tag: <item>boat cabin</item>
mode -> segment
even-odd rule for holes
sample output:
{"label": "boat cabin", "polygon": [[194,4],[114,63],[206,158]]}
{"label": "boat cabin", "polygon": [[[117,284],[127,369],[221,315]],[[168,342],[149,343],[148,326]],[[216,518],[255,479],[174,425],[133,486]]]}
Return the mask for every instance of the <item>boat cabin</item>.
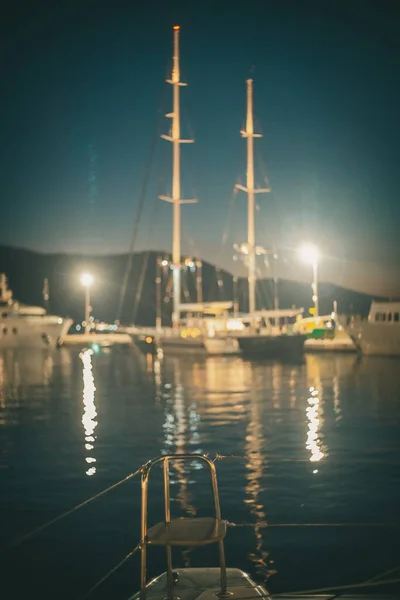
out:
{"label": "boat cabin", "polygon": [[394,324],[400,324],[400,302],[377,302],[373,301],[371,305],[368,321],[372,323],[377,323],[381,324],[385,323],[389,325]]}

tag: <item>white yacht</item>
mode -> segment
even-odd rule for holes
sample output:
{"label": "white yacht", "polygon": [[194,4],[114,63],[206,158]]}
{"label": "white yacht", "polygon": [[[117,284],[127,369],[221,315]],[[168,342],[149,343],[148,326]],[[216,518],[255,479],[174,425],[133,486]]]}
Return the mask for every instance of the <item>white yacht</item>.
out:
{"label": "white yacht", "polygon": [[366,355],[377,355],[400,356],[400,301],[394,302],[378,302],[372,301],[368,319],[363,319],[359,317],[342,318],[341,323],[345,330],[352,339],[360,351]]}
{"label": "white yacht", "polygon": [[45,309],[41,307],[21,304],[13,299],[12,291],[8,289],[6,274],[0,274],[0,349],[33,347],[37,348],[44,347],[56,347],[59,339],[62,335],[66,334],[72,323],[72,319],[64,319],[58,316],[48,315]]}

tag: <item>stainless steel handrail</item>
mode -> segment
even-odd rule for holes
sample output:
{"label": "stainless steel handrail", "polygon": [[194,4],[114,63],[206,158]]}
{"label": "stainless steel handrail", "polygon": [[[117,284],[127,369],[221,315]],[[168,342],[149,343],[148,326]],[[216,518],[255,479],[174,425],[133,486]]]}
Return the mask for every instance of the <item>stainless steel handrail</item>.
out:
{"label": "stainless steel handrail", "polygon": [[[186,460],[197,460],[205,462],[208,466],[210,471],[215,511],[215,518],[221,522],[221,512],[219,498],[216,470],[214,462],[206,456],[198,454],[179,454],[177,455],[165,455],[149,461],[142,467],[141,488],[141,498],[142,502],[141,513],[141,542],[140,542],[141,554],[140,600],[146,600],[147,562],[147,527],[148,505],[148,486],[150,471],[158,463],[163,463],[164,481],[164,495],[165,523],[170,523],[171,519],[170,512],[170,496],[169,473],[169,465],[170,461]],[[220,588],[219,597],[228,597],[230,594],[227,590],[227,581],[225,555],[223,540],[219,540],[219,558],[221,575],[220,580]],[[167,560],[167,582],[168,600],[173,600],[173,594],[172,550],[171,547],[168,543],[166,546]]]}

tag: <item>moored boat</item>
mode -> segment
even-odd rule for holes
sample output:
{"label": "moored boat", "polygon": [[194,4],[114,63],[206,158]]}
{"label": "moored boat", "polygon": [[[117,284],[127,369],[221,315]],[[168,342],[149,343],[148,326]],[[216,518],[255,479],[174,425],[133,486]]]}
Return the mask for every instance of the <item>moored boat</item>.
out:
{"label": "moored boat", "polygon": [[59,316],[47,314],[46,310],[39,306],[25,305],[13,299],[13,292],[8,288],[6,274],[0,274],[0,349],[7,348],[25,348],[32,347],[37,348],[56,347],[60,338],[67,333],[72,323],[72,319],[65,319]]}
{"label": "moored boat", "polygon": [[377,302],[373,301],[370,310],[367,320],[360,317],[341,317],[340,322],[346,332],[351,338],[357,347],[359,351],[366,355],[400,356],[400,301],[394,302]]}
{"label": "moored boat", "polygon": [[356,346],[351,338],[340,323],[335,310],[329,315],[319,316],[315,316],[304,318],[298,318],[295,324],[294,329],[297,333],[306,334],[307,338],[304,345],[304,350],[312,352],[356,352]]}

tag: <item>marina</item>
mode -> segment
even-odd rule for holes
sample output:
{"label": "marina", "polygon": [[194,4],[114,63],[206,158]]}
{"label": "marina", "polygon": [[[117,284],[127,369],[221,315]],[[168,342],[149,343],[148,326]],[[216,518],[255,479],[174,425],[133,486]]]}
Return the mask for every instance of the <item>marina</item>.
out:
{"label": "marina", "polygon": [[396,70],[396,9],[336,3],[334,8],[273,2],[234,7],[159,3],[86,6],[72,1],[66,10],[45,1],[39,12],[23,6],[6,11],[2,54],[6,57],[1,194],[5,202],[0,225],[0,588],[2,600],[88,600],[394,600],[400,597],[400,435],[400,296],[396,144],[398,93],[393,75]]}

